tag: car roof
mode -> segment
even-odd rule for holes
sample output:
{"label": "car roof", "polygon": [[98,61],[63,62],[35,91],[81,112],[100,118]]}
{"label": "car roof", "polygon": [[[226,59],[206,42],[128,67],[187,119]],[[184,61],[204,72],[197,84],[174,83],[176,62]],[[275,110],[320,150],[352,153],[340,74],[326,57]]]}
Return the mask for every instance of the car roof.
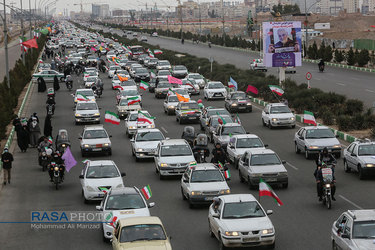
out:
{"label": "car roof", "polygon": [[222,82],[218,81],[211,81],[206,84],[217,83],[221,83],[222,85]]}
{"label": "car roof", "polygon": [[234,135],[231,137],[236,138],[259,138],[260,140],[260,137],[254,134],[241,134],[237,135]]}
{"label": "car roof", "polygon": [[198,164],[192,168],[194,170],[192,171],[203,170],[219,170],[216,166],[215,164],[211,163],[200,163]]}
{"label": "car roof", "polygon": [[158,217],[154,216],[140,216],[136,217],[130,217],[122,219],[121,219],[117,222],[122,226],[126,226],[144,224],[162,224],[161,220]]}
{"label": "car roof", "polygon": [[77,89],[76,92],[85,91],[90,91],[91,90],[93,93],[92,89],[89,89],[84,88],[82,89]]}
{"label": "car roof", "polygon": [[150,132],[162,132],[160,130],[156,128],[147,129],[143,128],[145,129],[139,129],[138,128],[137,133]]}
{"label": "car roof", "polygon": [[243,126],[241,124],[237,123],[228,123],[221,125],[224,127],[238,127]]}
{"label": "car roof", "polygon": [[[130,110],[129,115],[132,114],[138,114],[138,111],[131,111]],[[148,114],[150,113],[146,110],[141,110],[142,113],[148,113]]]}
{"label": "car roof", "polygon": [[252,149],[251,152],[252,155],[270,154],[276,154],[273,150],[269,149],[255,148],[256,149]]}
{"label": "car roof", "polygon": [[218,197],[226,203],[231,203],[244,202],[253,201],[257,201],[255,197],[251,194],[229,194],[227,195],[223,195]]}
{"label": "car roof", "polygon": [[113,195],[128,194],[139,194],[139,191],[134,187],[123,187],[121,188],[111,189],[109,195]]}
{"label": "car roof", "polygon": [[77,101],[77,105],[79,103],[95,103],[96,105],[96,101]]}
{"label": "car roof", "polygon": [[93,130],[102,129],[106,130],[105,129],[102,124],[98,124],[96,125],[86,125],[84,128],[84,130]]}
{"label": "car roof", "polygon": [[115,163],[111,160],[97,160],[91,161],[91,159],[88,163],[89,166],[93,166],[108,165],[115,165]]}
{"label": "car roof", "polygon": [[329,127],[325,126],[306,126],[302,128],[305,128],[306,130],[317,129],[329,129]]}
{"label": "car roof", "polygon": [[375,141],[371,141],[370,139],[366,138],[364,139],[358,139],[352,143],[363,145],[371,145],[375,144]]}
{"label": "car roof", "polygon": [[234,92],[230,92],[229,94],[242,93],[246,93],[243,91],[232,91]]}
{"label": "car roof", "polygon": [[374,220],[375,216],[375,209],[364,209],[362,210],[348,210],[347,213],[352,217],[354,221],[361,221]]}
{"label": "car roof", "polygon": [[288,106],[282,103],[269,103],[268,105],[273,107],[278,106],[286,106],[286,107]]}
{"label": "car roof", "polygon": [[180,102],[181,105],[187,103],[198,103],[194,100],[190,100],[187,102]]}
{"label": "car roof", "polygon": [[165,139],[167,140],[162,140],[161,143],[162,146],[178,145],[183,145],[181,144],[188,145],[188,143],[183,139]]}

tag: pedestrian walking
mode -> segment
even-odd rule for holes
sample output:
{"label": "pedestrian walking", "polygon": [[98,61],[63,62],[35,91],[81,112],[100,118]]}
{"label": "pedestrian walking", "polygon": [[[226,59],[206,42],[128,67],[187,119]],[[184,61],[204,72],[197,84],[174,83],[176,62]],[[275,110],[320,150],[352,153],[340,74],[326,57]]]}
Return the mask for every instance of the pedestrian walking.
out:
{"label": "pedestrian walking", "polygon": [[21,151],[22,152],[26,152],[27,149],[30,142],[30,134],[28,130],[27,126],[23,126],[20,131],[17,132],[17,143]]}
{"label": "pedestrian walking", "polygon": [[13,126],[15,127],[15,131],[17,132],[21,130],[22,128],[21,122],[20,118],[16,115],[16,116],[13,121]]}
{"label": "pedestrian walking", "polygon": [[59,88],[60,90],[59,81],[56,75],[54,77],[54,86],[53,84],[54,90],[55,92],[59,90]]}
{"label": "pedestrian walking", "polygon": [[7,147],[6,148],[5,146],[4,151],[1,157],[1,160],[3,164],[4,173],[4,181],[3,183],[5,186],[7,181],[9,185],[10,184],[11,174],[12,163],[14,159],[13,160],[13,156],[9,151]]}
{"label": "pedestrian walking", "polygon": [[37,81],[38,85],[38,92],[45,92],[47,88],[46,89],[46,84],[43,78],[41,77],[39,77]]}
{"label": "pedestrian walking", "polygon": [[47,115],[45,119],[44,128],[44,134],[46,137],[50,137],[48,136],[52,137],[52,129],[53,131],[51,120],[51,115]]}
{"label": "pedestrian walking", "polygon": [[30,145],[33,147],[37,147],[38,145],[38,141],[40,137],[41,132],[38,120],[37,121],[37,117],[31,117],[31,121],[29,123],[30,141]]}

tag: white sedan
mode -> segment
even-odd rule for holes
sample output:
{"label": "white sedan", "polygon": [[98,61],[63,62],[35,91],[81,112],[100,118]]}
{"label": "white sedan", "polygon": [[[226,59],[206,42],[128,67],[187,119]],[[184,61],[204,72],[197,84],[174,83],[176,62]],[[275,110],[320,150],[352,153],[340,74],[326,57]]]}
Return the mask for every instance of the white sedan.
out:
{"label": "white sedan", "polygon": [[226,95],[227,97],[227,92],[224,86],[221,82],[208,82],[206,86],[204,88],[204,98],[208,100],[213,99],[225,99]]}
{"label": "white sedan", "polygon": [[[125,126],[126,134],[130,137],[136,133],[137,131],[137,129],[144,128],[155,128],[155,126],[154,119],[146,119],[148,120],[147,122],[143,121],[138,121],[138,111],[131,111],[125,120]],[[142,113],[148,116],[150,116],[151,115],[147,112],[149,111],[142,110]]]}
{"label": "white sedan", "polygon": [[119,188],[123,188],[124,186],[122,177],[125,176],[125,173],[121,173],[116,165],[113,161],[109,160],[99,160],[95,161],[88,161],[82,171],[80,176],[79,176],[82,188],[82,195],[86,204],[90,200],[101,200],[107,192],[111,189]]}
{"label": "white sedan", "polygon": [[109,67],[108,74],[108,78],[112,78],[114,75],[116,71],[116,74],[118,70],[122,70],[123,69],[119,66],[117,65],[113,65]]}
{"label": "white sedan", "polygon": [[155,155],[155,153],[160,142],[166,138],[164,136],[159,129],[153,128],[155,129],[138,129],[137,132],[134,137],[131,141],[133,156],[135,156],[137,162],[140,159],[149,158],[153,158]]}

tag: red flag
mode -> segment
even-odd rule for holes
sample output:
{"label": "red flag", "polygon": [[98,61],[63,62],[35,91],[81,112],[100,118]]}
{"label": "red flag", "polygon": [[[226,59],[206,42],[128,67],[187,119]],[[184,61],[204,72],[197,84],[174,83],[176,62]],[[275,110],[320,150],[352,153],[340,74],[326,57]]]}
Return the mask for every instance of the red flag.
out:
{"label": "red flag", "polygon": [[28,48],[38,48],[38,47],[37,43],[36,38],[32,38],[34,39],[30,39],[22,43],[22,45]]}
{"label": "red flag", "polygon": [[258,94],[258,89],[256,87],[249,85],[248,86],[246,92],[250,92],[249,91],[255,94]]}

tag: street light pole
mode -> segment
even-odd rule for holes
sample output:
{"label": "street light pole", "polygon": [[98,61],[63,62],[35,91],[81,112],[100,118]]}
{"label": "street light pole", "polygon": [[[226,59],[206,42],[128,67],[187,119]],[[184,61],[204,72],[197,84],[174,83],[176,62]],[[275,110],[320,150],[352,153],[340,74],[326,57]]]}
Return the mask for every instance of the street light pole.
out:
{"label": "street light pole", "polygon": [[[22,15],[21,18],[21,36],[23,40],[24,34],[23,18],[23,16],[22,1],[23,0],[20,0],[21,14]],[[22,59],[24,65],[25,63],[25,55],[24,51],[23,46],[21,46],[22,52]]]}
{"label": "street light pole", "polygon": [[30,31],[30,40],[32,37],[32,28],[31,13],[31,0],[29,0],[29,17]]}
{"label": "street light pole", "polygon": [[307,51],[307,47],[306,47],[308,43],[307,42],[307,38],[308,40],[307,35],[308,35],[307,28],[308,21],[307,17],[307,13],[306,0],[305,1],[305,39],[304,44],[305,42],[304,49],[305,47],[304,55],[306,58]]}
{"label": "street light pole", "polygon": [[7,86],[9,90],[10,88],[10,82],[9,69],[8,46],[8,35],[6,19],[6,7],[5,0],[3,0],[4,10],[4,16],[3,20],[4,22],[4,42],[5,56],[6,70]]}
{"label": "street light pole", "polygon": [[224,11],[224,7],[223,0],[221,0],[222,14],[222,25],[223,23],[222,31],[223,45],[225,45],[225,22]]}

